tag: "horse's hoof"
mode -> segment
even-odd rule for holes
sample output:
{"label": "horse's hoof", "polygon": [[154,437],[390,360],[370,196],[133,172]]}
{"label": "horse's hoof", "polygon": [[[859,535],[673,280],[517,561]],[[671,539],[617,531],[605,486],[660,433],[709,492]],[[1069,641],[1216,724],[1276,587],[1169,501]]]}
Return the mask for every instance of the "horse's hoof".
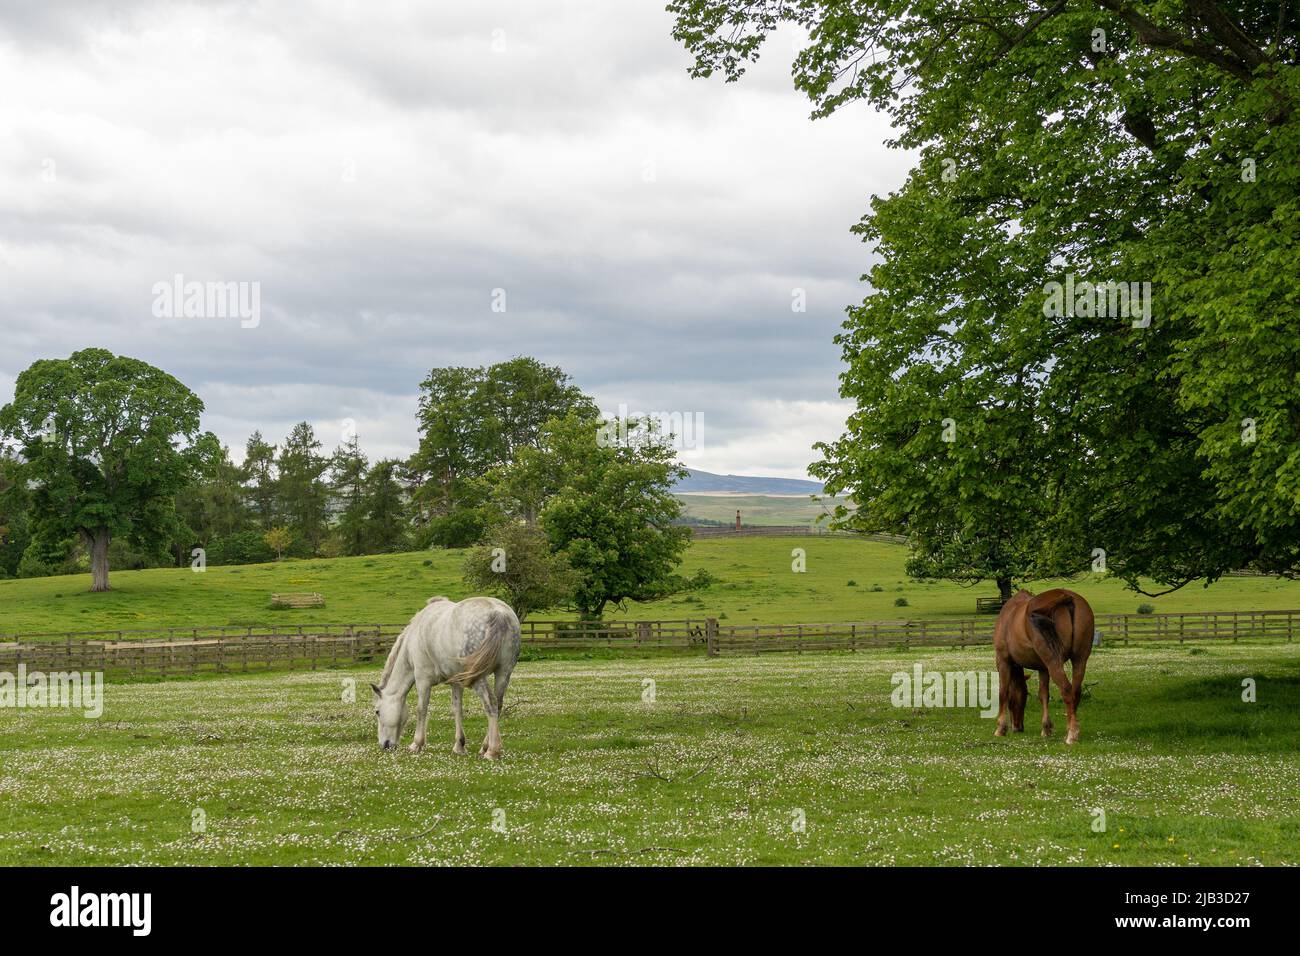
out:
{"label": "horse's hoof", "polygon": [[501,757],[501,750],[492,751],[494,750],[487,750],[481,755],[485,759],[492,761],[499,761]]}
{"label": "horse's hoof", "polygon": [[1079,735],[1077,731],[1068,733],[1064,743],[1071,745],[1077,743],[1079,739]]}
{"label": "horse's hoof", "polygon": [[408,752],[412,754],[417,754],[421,752],[423,748],[423,744],[421,743],[414,742],[408,746]]}
{"label": "horse's hoof", "polygon": [[1053,732],[1053,728],[1049,725],[1042,728],[1041,735],[1043,737],[1051,737]]}
{"label": "horse's hoof", "polygon": [[1006,731],[1005,728],[999,727],[995,729],[994,736],[997,737],[1002,737],[1006,735]]}
{"label": "horse's hoof", "polygon": [[451,752],[456,755],[466,755],[466,749],[463,742],[454,745]]}

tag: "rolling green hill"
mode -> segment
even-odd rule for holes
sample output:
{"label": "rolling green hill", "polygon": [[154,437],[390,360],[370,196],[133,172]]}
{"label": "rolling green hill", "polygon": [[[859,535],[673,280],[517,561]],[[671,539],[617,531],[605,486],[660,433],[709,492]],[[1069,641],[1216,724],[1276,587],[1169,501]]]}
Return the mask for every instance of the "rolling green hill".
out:
{"label": "rolling green hill", "polygon": [[734,521],[737,510],[741,512],[743,524],[749,526],[811,526],[834,507],[838,499],[815,501],[807,496],[732,495],[679,494],[674,495],[683,502],[685,517],[718,521],[730,526]]}
{"label": "rolling green hill", "polygon": [[[294,561],[273,564],[210,568],[202,574],[181,568],[112,573],[113,592],[90,594],[88,575],[0,581],[0,633],[279,623],[403,623],[432,595],[467,596],[460,578],[461,551],[433,551],[381,556]],[[652,603],[610,609],[606,617],[643,619],[717,616],[732,623],[787,623],[820,621],[928,619],[972,616],[975,597],[995,595],[991,583],[971,590],[946,582],[925,583],[908,580],[902,571],[907,550],[900,545],[835,537],[779,537],[695,541],[681,569],[686,574],[705,567],[717,580],[710,588]],[[1300,608],[1300,583],[1266,578],[1231,578],[1206,589],[1195,585],[1154,600],[1125,591],[1117,581],[1087,577],[1070,584],[1087,596],[1099,613],[1134,611],[1139,603],[1150,602],[1159,611]],[[271,592],[320,591],[328,601],[325,609],[274,611],[267,606]],[[806,549],[807,573],[791,572],[791,549]],[[897,598],[906,598],[907,607],[895,607]],[[570,617],[556,612],[536,617]],[[1051,585],[1038,582],[1035,591]]]}

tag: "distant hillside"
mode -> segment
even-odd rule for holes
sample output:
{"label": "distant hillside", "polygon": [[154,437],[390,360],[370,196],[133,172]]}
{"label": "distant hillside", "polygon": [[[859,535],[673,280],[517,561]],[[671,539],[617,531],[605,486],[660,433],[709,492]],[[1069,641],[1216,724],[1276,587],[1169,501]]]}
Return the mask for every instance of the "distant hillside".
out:
{"label": "distant hillside", "polygon": [[811,480],[731,475],[721,475],[688,468],[688,475],[675,486],[673,492],[680,494],[720,493],[729,494],[768,495],[799,495],[822,494],[823,484]]}
{"label": "distant hillside", "polygon": [[779,525],[790,526],[795,525],[812,526],[838,503],[846,503],[843,499],[829,500],[823,503],[804,497],[784,495],[728,495],[715,493],[703,494],[683,494],[678,492],[674,495],[684,504],[682,523],[705,526],[714,525],[733,527],[737,510],[741,512],[742,522],[746,527]]}

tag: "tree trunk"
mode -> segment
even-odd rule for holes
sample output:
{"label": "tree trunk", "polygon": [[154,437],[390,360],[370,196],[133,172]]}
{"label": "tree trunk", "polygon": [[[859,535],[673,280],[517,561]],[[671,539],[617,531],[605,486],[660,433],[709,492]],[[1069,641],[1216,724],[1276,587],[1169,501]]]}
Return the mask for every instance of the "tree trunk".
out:
{"label": "tree trunk", "polygon": [[110,537],[109,531],[105,528],[96,529],[90,540],[90,550],[92,577],[92,592],[101,592],[110,590],[108,578],[109,567],[108,558],[108,552]]}
{"label": "tree trunk", "polygon": [[1012,580],[1007,577],[998,577],[996,581],[1000,594],[1001,601],[1005,604],[1012,596]]}

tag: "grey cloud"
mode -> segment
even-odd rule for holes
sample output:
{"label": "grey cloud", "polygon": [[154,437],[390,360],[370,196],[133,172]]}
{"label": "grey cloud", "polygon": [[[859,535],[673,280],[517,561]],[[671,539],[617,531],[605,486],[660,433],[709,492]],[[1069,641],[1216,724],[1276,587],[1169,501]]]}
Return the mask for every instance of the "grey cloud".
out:
{"label": "grey cloud", "polygon": [[[888,126],[865,110],[811,123],[776,43],[747,82],[690,81],[661,3],[519,2],[452,8],[407,4],[313,5],[308,14],[276,4],[124,5],[126,27],[83,6],[50,15],[0,6],[0,33],[16,56],[0,61],[0,82],[24,92],[0,111],[13,136],[0,156],[0,402],[12,392],[11,379],[33,360],[98,344],[166,367],[206,398],[208,426],[237,449],[254,426],[277,439],[294,421],[354,418],[371,455],[404,454],[416,441],[413,413],[418,383],[434,365],[487,363],[525,353],[562,366],[604,404],[700,411],[717,437],[690,464],[710,470],[802,475],[812,441],[834,438],[844,411],[836,393],[840,361],[833,339],[847,306],[861,300],[870,251],[848,233],[872,195],[900,183],[908,160],[883,149]],[[152,285],[177,273],[189,279],[258,281],[264,306],[260,327],[242,330],[233,319],[156,319],[150,311]],[[490,311],[492,289],[506,289],[508,312]],[[807,292],[808,312],[790,311],[795,287]],[[489,49],[496,28],[505,29],[506,54]],[[40,176],[47,157],[58,162],[54,183]],[[99,58],[76,55],[88,45],[103,47]]]}

